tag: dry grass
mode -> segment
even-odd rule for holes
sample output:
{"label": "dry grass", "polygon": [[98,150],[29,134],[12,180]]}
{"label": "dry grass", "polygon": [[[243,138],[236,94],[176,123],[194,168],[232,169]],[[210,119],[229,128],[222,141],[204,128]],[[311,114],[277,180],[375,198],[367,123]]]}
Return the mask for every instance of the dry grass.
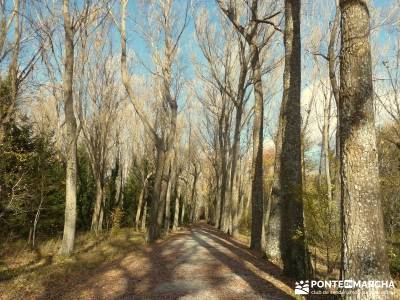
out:
{"label": "dry grass", "polygon": [[53,285],[60,285],[60,282],[70,282],[75,279],[84,277],[86,273],[88,276],[92,270],[106,263],[120,259],[128,253],[144,245],[144,238],[142,233],[133,231],[131,228],[118,229],[111,234],[107,232],[101,235],[96,236],[90,233],[78,235],[75,248],[75,253],[69,257],[64,257],[57,255],[60,244],[60,240],[50,240],[42,243],[34,250],[28,250],[22,242],[17,242],[6,245],[7,248],[3,249],[0,261],[0,299],[17,299],[38,298],[45,293],[46,289]]}
{"label": "dry grass", "polygon": [[[64,295],[66,291],[73,293],[76,287],[83,296],[85,290],[98,290],[102,284],[108,287],[109,292],[128,280],[135,285],[133,291],[137,292],[142,284],[148,284],[149,293],[159,282],[157,281],[161,275],[165,273],[167,278],[163,281],[169,281],[171,272],[168,268],[174,267],[174,261],[177,255],[183,257],[187,251],[182,249],[180,255],[175,248],[173,256],[163,256],[161,249],[168,248],[168,240],[170,244],[174,242],[174,238],[164,241],[160,241],[151,247],[144,247],[144,238],[143,233],[137,232],[130,228],[117,229],[112,234],[108,232],[97,236],[89,233],[78,235],[76,242],[76,252],[70,257],[63,257],[56,255],[60,244],[60,240],[50,240],[38,245],[37,249],[33,250],[26,249],[26,244],[22,241],[6,244],[0,255],[0,299],[60,299],[59,295]],[[235,248],[231,244],[238,241],[244,248],[249,242],[248,236],[242,235],[234,240],[218,232],[212,232],[217,237],[224,237],[223,245],[229,243],[233,252]],[[323,252],[317,251],[318,257],[317,271],[321,272],[317,278],[325,278],[326,267]],[[246,259],[242,258],[234,266],[240,274]],[[222,253],[222,261],[227,265],[234,263],[227,259]],[[163,266],[165,272],[161,272],[158,268],[154,269],[154,265]],[[253,257],[255,261],[264,261],[260,258]],[[125,268],[127,273],[121,272],[121,266]],[[332,276],[337,277],[337,268]],[[395,291],[400,295],[399,288]],[[265,273],[270,277],[271,273]],[[398,280],[396,286],[400,286]],[[191,274],[186,278],[191,278]]]}

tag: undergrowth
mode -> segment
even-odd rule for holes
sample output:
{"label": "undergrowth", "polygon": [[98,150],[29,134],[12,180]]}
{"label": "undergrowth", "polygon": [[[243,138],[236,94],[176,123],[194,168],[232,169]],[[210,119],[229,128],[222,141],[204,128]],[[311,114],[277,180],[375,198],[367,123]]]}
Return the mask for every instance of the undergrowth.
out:
{"label": "undergrowth", "polygon": [[52,239],[41,243],[34,249],[27,248],[25,242],[17,241],[4,245],[0,255],[0,299],[23,299],[43,295],[50,288],[63,282],[67,282],[77,277],[81,277],[104,264],[124,257],[127,253],[135,250],[144,245],[144,238],[142,233],[133,231],[132,228],[119,228],[109,232],[105,232],[99,235],[88,233],[78,234],[76,241],[74,254],[68,257],[58,255],[58,251],[61,241]]}

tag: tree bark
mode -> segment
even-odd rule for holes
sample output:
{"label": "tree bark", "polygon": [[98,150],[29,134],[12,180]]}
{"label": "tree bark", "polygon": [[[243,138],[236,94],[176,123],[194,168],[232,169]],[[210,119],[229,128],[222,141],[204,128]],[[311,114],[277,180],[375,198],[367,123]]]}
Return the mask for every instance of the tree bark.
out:
{"label": "tree bark", "polygon": [[[336,141],[336,148],[335,167],[336,171],[335,174],[335,194],[334,192],[335,206],[340,208],[340,192],[341,188],[340,173],[340,143],[339,120],[339,87],[336,74],[335,66],[336,58],[335,45],[339,27],[340,25],[340,8],[337,6],[334,22],[332,26],[328,48],[328,60],[329,76],[332,89],[335,101],[337,113]],[[338,2],[338,0],[335,1]]]}
{"label": "tree bark", "polygon": [[327,188],[327,197],[329,205],[333,204],[332,203],[332,185],[331,181],[330,162],[329,153],[330,149],[329,142],[330,120],[331,101],[331,97],[326,97],[324,105],[324,118],[323,125],[322,148],[324,164],[325,181]]}
{"label": "tree bark", "polygon": [[36,236],[36,231],[37,225],[39,221],[40,214],[42,207],[44,198],[43,195],[43,188],[44,190],[43,183],[43,177],[42,175],[41,182],[41,199],[37,210],[35,216],[33,224],[32,239],[32,248],[36,247],[35,246]]}
{"label": "tree bark", "polygon": [[164,156],[165,156],[165,160],[162,167],[162,179],[160,192],[159,199],[158,198],[159,204],[157,214],[157,223],[156,221],[157,226],[159,226],[157,238],[161,237],[162,234],[165,233],[165,228],[164,226],[166,208],[166,204],[168,191],[168,187],[170,179],[171,159],[171,154],[172,154],[169,149],[168,151],[165,151]]}
{"label": "tree bark", "polygon": [[91,230],[95,232],[96,233],[98,233],[102,231],[102,224],[103,204],[103,196],[104,198],[103,191],[103,185],[100,178],[96,178],[96,190],[95,203],[92,218],[91,226]]}
{"label": "tree bark", "polygon": [[150,207],[150,218],[146,240],[149,242],[156,240],[161,234],[162,222],[162,217],[159,221],[158,214],[160,203],[161,188],[163,177],[163,168],[165,161],[165,152],[158,150],[157,153],[157,159],[155,171],[155,175],[153,191],[152,199]]}
{"label": "tree bark", "polygon": [[144,205],[143,213],[141,223],[141,229],[143,232],[146,228],[147,211],[147,206],[148,208],[147,202],[147,200]]}
{"label": "tree bark", "polygon": [[[0,114],[0,144],[2,144],[4,140],[6,132],[6,126],[14,116],[17,101],[19,85],[18,78],[18,64],[20,52],[21,37],[20,20],[20,1],[16,0],[14,3],[14,9],[12,18],[14,18],[14,42],[10,64],[8,70],[8,75],[10,79],[10,103],[4,102],[2,106],[2,110],[3,110]],[[8,34],[8,28],[10,27],[12,19],[10,19],[10,24],[7,25],[7,21],[4,14],[1,21],[0,44],[0,50],[2,50]],[[6,4],[4,2],[1,6],[2,10]],[[0,82],[2,79],[0,75]]]}
{"label": "tree bark", "polygon": [[222,180],[220,175],[222,170],[221,163],[221,159],[219,159],[218,153],[220,153],[220,147],[219,139],[215,137],[215,150],[216,148],[215,155],[215,174],[217,182],[216,181],[215,210],[215,222],[214,227],[218,229],[220,228],[221,224],[221,210],[222,202],[221,204],[222,199],[221,195],[222,185]]}
{"label": "tree bark", "polygon": [[67,134],[66,157],[66,197],[65,216],[63,238],[60,250],[60,254],[67,255],[71,254],[73,250],[74,244],[76,220],[76,192],[77,170],[77,130],[76,119],[74,114],[73,91],[74,57],[74,29],[70,17],[68,0],[64,0],[63,3],[64,28],[65,34],[65,56],[63,80],[65,121]]}
{"label": "tree bark", "polygon": [[239,176],[238,177],[237,185],[238,187],[238,195],[237,193],[238,201],[238,217],[238,222],[240,221],[242,217],[245,210],[245,201],[247,197],[246,196],[246,188],[243,186],[245,185],[242,174]]}
{"label": "tree bark", "polygon": [[136,213],[135,220],[135,225],[138,229],[139,227],[140,218],[142,211],[142,206],[144,205],[144,201],[146,194],[147,185],[149,180],[152,175],[151,171],[146,177],[143,183],[143,186],[139,196],[139,201]]}
{"label": "tree bark", "polygon": [[[388,261],[381,203],[374,113],[372,71],[370,37],[370,16],[367,2],[363,0],[340,0],[341,18],[342,46],[340,60],[340,95],[339,99],[340,135],[341,186],[342,269],[343,279],[364,280],[390,280]],[[377,291],[380,299],[393,299],[394,295],[387,290],[382,289],[378,291],[371,288],[366,290],[357,289],[357,294],[346,295],[346,299],[377,299]]]}
{"label": "tree bark", "polygon": [[[231,171],[229,196],[228,198],[231,202],[232,236],[236,237],[239,233],[238,227],[239,225],[239,212],[238,205],[239,197],[234,196],[238,193],[239,186],[238,188],[239,181],[237,168],[239,160],[240,148],[240,136],[242,119],[243,111],[243,105],[245,93],[245,84],[247,73],[247,62],[243,53],[241,56],[240,66],[241,68],[239,77],[236,104],[237,102],[236,108],[235,123],[234,136],[232,148],[232,160]],[[240,50],[244,51],[244,47]]]}
{"label": "tree bark", "polygon": [[251,238],[250,248],[262,253],[264,246],[264,195],[263,160],[263,128],[264,108],[264,104],[261,73],[261,67],[256,37],[254,37],[251,42],[251,65],[253,72],[254,94],[255,98],[253,130],[253,142],[252,191],[251,195],[252,213]]}
{"label": "tree bark", "polygon": [[137,114],[138,114],[147,131],[151,136],[156,146],[157,154],[157,159],[155,173],[155,178],[153,192],[153,198],[151,202],[149,226],[146,238],[146,242],[153,242],[161,236],[163,227],[162,226],[165,209],[166,184],[162,181],[165,175],[166,166],[169,166],[172,146],[175,140],[177,115],[178,106],[176,98],[172,97],[171,93],[172,85],[172,65],[175,59],[176,53],[176,46],[181,35],[178,35],[175,46],[170,28],[170,21],[169,17],[171,1],[165,4],[163,13],[166,18],[161,29],[164,34],[164,60],[161,66],[162,72],[162,96],[164,113],[167,121],[163,125],[164,129],[167,133],[165,138],[160,138],[157,132],[152,125],[136,99],[130,83],[130,79],[127,66],[126,27],[126,9],[128,4],[128,0],[121,0],[121,22],[120,26],[121,40],[121,75],[124,86]]}
{"label": "tree bark", "polygon": [[176,182],[176,191],[175,204],[174,213],[173,226],[173,230],[177,230],[177,229],[179,226],[179,218],[180,202],[181,188],[179,183],[179,179],[177,179]]}
{"label": "tree bark", "polygon": [[218,229],[220,228],[221,224],[221,184],[221,180],[220,176],[217,176],[217,184],[216,193],[216,197],[215,202],[216,200],[215,209],[215,222],[214,227]]}
{"label": "tree bark", "polygon": [[182,207],[180,217],[180,223],[181,225],[184,224],[185,218],[185,213],[186,205],[184,197],[182,200]]}
{"label": "tree bark", "polygon": [[[153,241],[158,238],[159,238],[162,233],[162,224],[164,217],[168,184],[167,177],[172,164],[173,146],[175,144],[177,119],[178,110],[177,95],[173,96],[172,93],[172,88],[173,64],[175,60],[176,52],[176,45],[178,44],[180,36],[178,36],[174,42],[171,30],[170,18],[172,18],[169,14],[171,10],[172,2],[166,2],[163,13],[166,18],[162,28],[164,35],[164,46],[163,50],[165,59],[161,65],[162,69],[162,86],[161,90],[163,103],[163,107],[166,118],[166,123],[164,128],[167,132],[165,140],[159,143],[162,147],[157,147],[157,150],[163,152],[164,157],[163,164],[160,166],[162,170],[162,175],[161,190],[158,199],[153,199],[153,202],[159,202],[157,209],[157,220],[156,225],[158,228],[148,235],[149,241]],[[152,224],[155,219],[151,219]]]}
{"label": "tree bark", "polygon": [[11,102],[10,106],[7,110],[6,116],[4,121],[7,122],[13,113],[16,105],[18,93],[18,66],[20,47],[21,40],[20,19],[20,1],[16,0],[14,10],[15,10],[14,35],[14,44],[11,61],[9,68],[9,74],[11,81]]}
{"label": "tree bark", "polygon": [[172,184],[175,183],[176,179],[175,180],[176,173],[173,165],[174,161],[172,160],[171,162],[169,179],[168,180],[167,190],[166,197],[165,214],[164,225],[164,229],[167,233],[170,229],[171,217],[170,209],[171,205],[171,200]]}
{"label": "tree bark", "polygon": [[302,187],[301,136],[301,114],[300,105],[301,83],[301,50],[300,27],[300,11],[301,5],[299,0],[285,0],[285,24],[284,37],[285,53],[284,88],[282,104],[282,147],[280,161],[280,175],[281,209],[280,244],[284,273],[289,276],[296,278],[308,278],[308,256],[305,241],[305,236],[303,214]]}
{"label": "tree bark", "polygon": [[229,127],[228,124],[229,124],[228,119],[229,119],[227,111],[226,98],[224,98],[220,117],[219,118],[219,126],[218,124],[219,132],[219,137],[218,135],[219,142],[219,146],[221,163],[220,164],[221,168],[220,173],[221,171],[220,206],[220,224],[219,228],[226,233],[228,232],[229,224],[229,207],[230,201],[227,197],[229,188],[229,177],[228,146],[228,140],[227,131]]}
{"label": "tree bark", "polygon": [[197,220],[197,210],[196,191],[198,178],[199,174],[197,165],[196,163],[193,177],[193,183],[192,187],[191,196],[192,205],[190,213],[190,222],[193,223]]}
{"label": "tree bark", "polygon": [[120,207],[122,207],[123,203],[122,195],[121,190],[122,190],[123,180],[122,167],[120,164],[120,159],[119,154],[116,159],[117,161],[116,165],[118,166],[118,170],[117,175],[115,179],[115,195],[114,202],[115,206]]}
{"label": "tree bark", "polygon": [[268,207],[269,213],[267,222],[266,243],[266,255],[271,259],[277,261],[281,261],[282,257],[280,244],[281,224],[282,211],[281,190],[281,177],[280,173],[281,165],[282,140],[283,112],[282,112],[287,102],[284,94],[284,96],[282,100],[278,125],[277,134],[275,140],[275,153],[274,170],[270,193],[269,192]]}

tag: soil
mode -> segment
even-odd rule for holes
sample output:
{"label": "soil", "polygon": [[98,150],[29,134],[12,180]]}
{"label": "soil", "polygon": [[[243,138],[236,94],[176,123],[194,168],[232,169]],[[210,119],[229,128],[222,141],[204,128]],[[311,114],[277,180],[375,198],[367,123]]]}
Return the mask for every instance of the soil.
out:
{"label": "soil", "polygon": [[41,299],[210,299],[277,299],[294,299],[293,292],[294,283],[281,276],[281,269],[247,249],[246,245],[223,234],[208,225],[202,224],[173,234],[164,241],[131,252],[122,259],[103,266],[86,275],[82,278],[77,277],[69,283],[60,283],[64,287],[49,286]]}

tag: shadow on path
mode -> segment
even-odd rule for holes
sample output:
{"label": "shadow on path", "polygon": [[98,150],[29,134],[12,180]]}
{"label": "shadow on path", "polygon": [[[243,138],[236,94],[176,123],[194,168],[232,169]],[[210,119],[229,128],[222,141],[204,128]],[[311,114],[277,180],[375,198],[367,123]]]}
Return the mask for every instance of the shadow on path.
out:
{"label": "shadow on path", "polygon": [[[270,262],[256,257],[243,245],[225,236],[208,225],[201,224],[186,231],[174,233],[165,241],[149,246],[139,247],[129,252],[120,259],[84,273],[67,276],[67,274],[56,274],[46,284],[46,292],[39,299],[212,299],[295,299],[292,295],[292,283],[281,276],[281,270]],[[114,247],[121,247],[121,251],[126,251],[121,244]],[[108,255],[104,252],[104,259]]]}

